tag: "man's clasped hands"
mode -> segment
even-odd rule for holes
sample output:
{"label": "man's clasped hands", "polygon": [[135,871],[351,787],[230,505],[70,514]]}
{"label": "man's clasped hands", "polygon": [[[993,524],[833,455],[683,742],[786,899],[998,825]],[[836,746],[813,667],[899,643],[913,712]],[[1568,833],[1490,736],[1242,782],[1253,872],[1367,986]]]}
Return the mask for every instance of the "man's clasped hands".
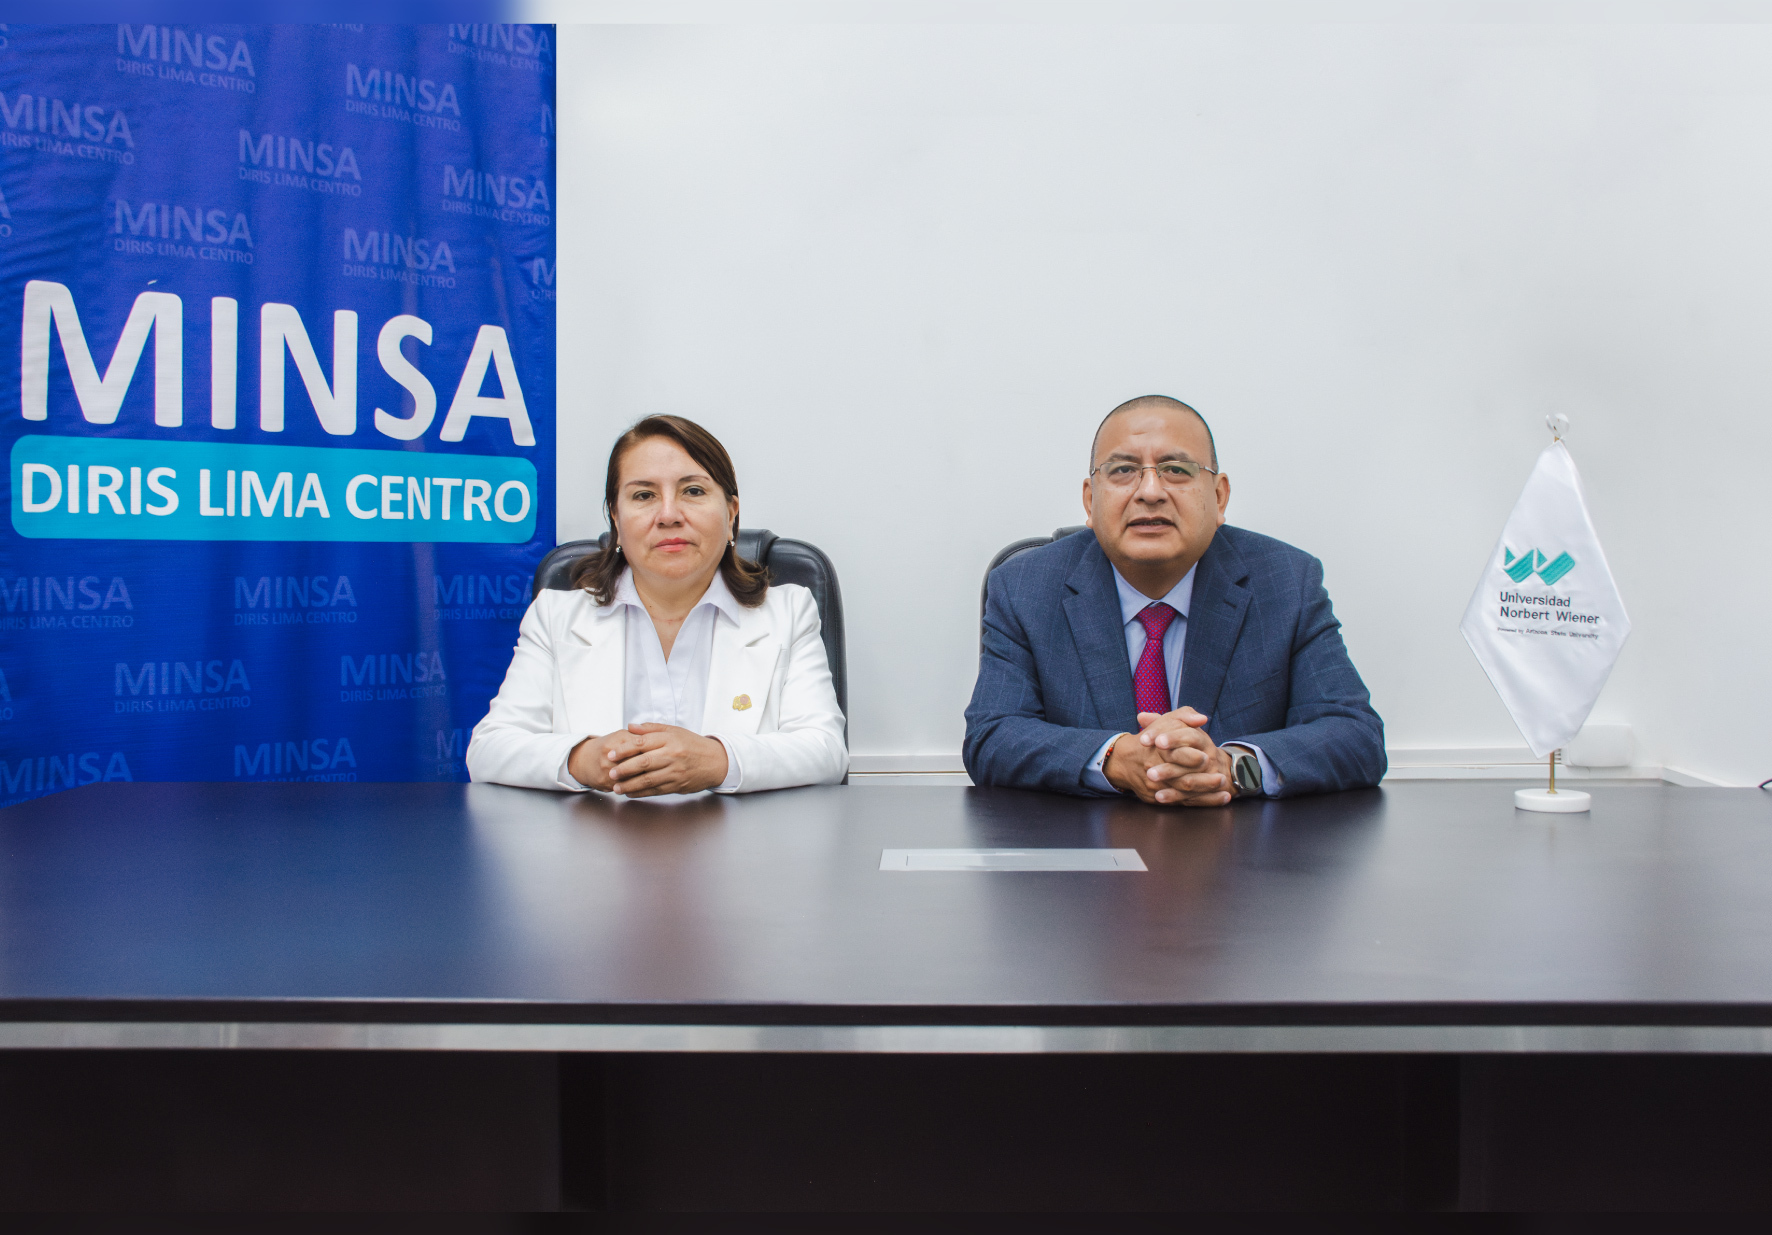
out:
{"label": "man's clasped hands", "polygon": [[1167,713],[1138,713],[1140,732],[1117,738],[1103,767],[1103,774],[1116,788],[1133,793],[1144,802],[1193,806],[1214,806],[1229,803],[1236,793],[1230,752],[1216,745],[1203,729],[1210,717],[1186,706]]}

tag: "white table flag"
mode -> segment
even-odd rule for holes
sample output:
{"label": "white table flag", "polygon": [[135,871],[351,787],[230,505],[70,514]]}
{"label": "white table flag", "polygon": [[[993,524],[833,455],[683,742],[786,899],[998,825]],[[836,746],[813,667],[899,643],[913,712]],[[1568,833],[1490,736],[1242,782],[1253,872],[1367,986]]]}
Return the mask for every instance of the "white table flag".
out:
{"label": "white table flag", "polygon": [[1573,738],[1588,716],[1629,633],[1631,625],[1586,507],[1579,474],[1560,439],[1541,453],[1466,610],[1460,629],[1536,757],[1545,758]]}

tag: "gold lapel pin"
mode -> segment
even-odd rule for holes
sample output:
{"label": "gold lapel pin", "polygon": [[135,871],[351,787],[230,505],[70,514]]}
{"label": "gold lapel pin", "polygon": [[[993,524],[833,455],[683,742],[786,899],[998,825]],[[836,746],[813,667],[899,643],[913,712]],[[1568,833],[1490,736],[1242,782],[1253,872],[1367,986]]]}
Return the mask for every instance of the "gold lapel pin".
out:
{"label": "gold lapel pin", "polygon": [[739,711],[748,710],[752,705],[751,697],[747,694],[740,694],[734,698],[732,705],[733,709]]}

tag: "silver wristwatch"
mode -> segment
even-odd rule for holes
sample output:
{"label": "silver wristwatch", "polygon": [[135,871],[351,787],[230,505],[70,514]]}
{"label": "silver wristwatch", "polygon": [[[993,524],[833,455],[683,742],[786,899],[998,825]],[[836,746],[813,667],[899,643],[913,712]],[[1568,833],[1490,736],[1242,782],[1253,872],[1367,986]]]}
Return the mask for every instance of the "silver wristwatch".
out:
{"label": "silver wristwatch", "polygon": [[1232,753],[1232,777],[1238,792],[1238,796],[1260,796],[1263,791],[1263,779],[1259,760],[1253,753],[1241,748],[1233,748]]}

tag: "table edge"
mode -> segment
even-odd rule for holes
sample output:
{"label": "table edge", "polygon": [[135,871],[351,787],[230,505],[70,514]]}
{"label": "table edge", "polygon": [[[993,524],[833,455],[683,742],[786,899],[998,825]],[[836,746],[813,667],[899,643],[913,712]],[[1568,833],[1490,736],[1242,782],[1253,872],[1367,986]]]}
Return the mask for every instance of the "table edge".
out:
{"label": "table edge", "polygon": [[1772,1054],[1772,1026],[1734,1025],[1477,1024],[1385,1025],[847,1025],[444,1022],[424,1023],[276,1021],[40,1021],[0,1022],[0,1050],[275,1050],[629,1053],[1082,1054],[1523,1054]]}

